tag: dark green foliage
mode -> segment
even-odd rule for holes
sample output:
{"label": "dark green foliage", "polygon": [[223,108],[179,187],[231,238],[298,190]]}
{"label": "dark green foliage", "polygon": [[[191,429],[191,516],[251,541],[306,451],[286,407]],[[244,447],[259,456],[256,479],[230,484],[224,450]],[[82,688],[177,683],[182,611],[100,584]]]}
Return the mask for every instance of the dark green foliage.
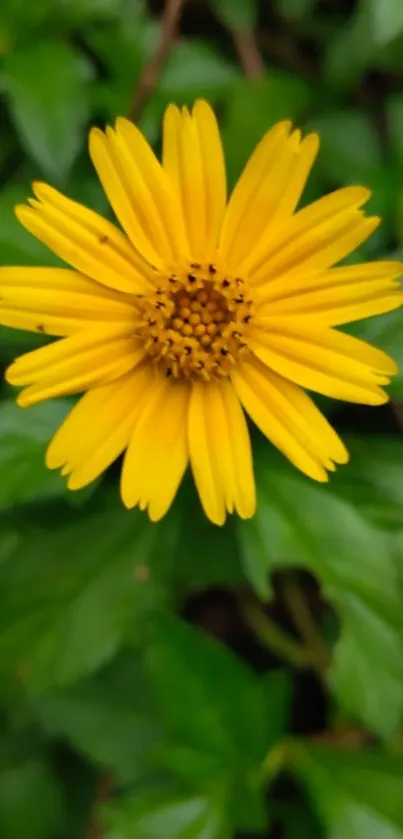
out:
{"label": "dark green foliage", "polygon": [[[403,438],[403,310],[352,326],[351,331],[385,348],[396,358],[402,370],[391,385],[392,405],[381,409],[359,409],[320,402],[348,442],[352,462],[320,487],[299,474],[258,435],[254,439],[259,508],[252,522],[230,521],[219,530],[203,517],[191,480],[187,478],[167,519],[153,526],[141,512],[126,512],[119,499],[116,466],[97,484],[75,494],[67,492],[64,479],[44,467],[45,446],[70,407],[67,399],[24,410],[15,406],[13,390],[2,381],[0,412],[0,839],[248,839],[403,839]],[[383,216],[383,226],[358,254],[364,258],[399,258],[403,251],[403,0],[187,0],[181,34],[162,70],[139,121],[155,150],[160,150],[162,113],[169,100],[190,105],[197,96],[209,98],[220,118],[231,187],[260,136],[276,121],[289,118],[305,129],[321,132],[321,152],[303,200],[308,201],[344,184],[362,183],[374,191],[370,210]],[[142,69],[159,44],[161,3],[126,0],[4,0],[0,5],[0,265],[53,265],[59,261],[17,223],[12,208],[29,197],[31,180],[46,180],[100,212],[110,213],[87,156],[87,130],[129,113]],[[39,345],[43,337],[0,329],[2,369],[19,354]],[[240,56],[253,30],[266,74]],[[258,642],[243,606],[251,595],[264,625]],[[296,603],[287,597],[290,584],[302,599]]]}

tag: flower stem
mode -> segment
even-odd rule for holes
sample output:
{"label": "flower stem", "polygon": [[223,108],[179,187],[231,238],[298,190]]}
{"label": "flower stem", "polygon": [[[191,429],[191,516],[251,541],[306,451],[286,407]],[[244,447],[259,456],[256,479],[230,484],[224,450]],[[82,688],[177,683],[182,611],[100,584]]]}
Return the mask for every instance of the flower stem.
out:
{"label": "flower stem", "polygon": [[269,750],[264,759],[260,769],[260,776],[265,782],[273,780],[284,768],[289,760],[290,744],[285,740],[279,742]]}
{"label": "flower stem", "polygon": [[296,641],[279,627],[266,613],[256,597],[249,592],[242,591],[238,596],[238,603],[243,619],[263,645],[295,666],[302,668],[318,668],[317,652],[302,645]]}
{"label": "flower stem", "polygon": [[329,665],[330,661],[330,654],[320,633],[316,625],[309,607],[300,586],[291,575],[283,581],[282,592],[284,602],[296,628],[307,647],[315,654],[316,662],[315,668],[320,676],[323,676]]}

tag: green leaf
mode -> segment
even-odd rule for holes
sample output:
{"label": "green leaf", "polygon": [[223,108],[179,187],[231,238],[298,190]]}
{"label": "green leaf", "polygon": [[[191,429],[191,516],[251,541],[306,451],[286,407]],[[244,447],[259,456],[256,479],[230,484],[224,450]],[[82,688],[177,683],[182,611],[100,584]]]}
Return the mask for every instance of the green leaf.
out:
{"label": "green leaf", "polygon": [[368,11],[372,25],[373,37],[377,44],[382,45],[386,45],[398,36],[403,32],[403,6],[400,0],[368,0]]}
{"label": "green leaf", "polygon": [[396,235],[397,219],[399,196],[399,185],[396,175],[396,168],[391,163],[386,163],[372,169],[361,179],[361,183],[370,189],[372,195],[365,208],[366,213],[381,216],[382,224],[360,248],[361,259],[372,258],[382,256],[389,245],[390,239]]}
{"label": "green leaf", "polygon": [[318,166],[328,178],[338,183],[345,183],[351,181],[365,181],[367,174],[381,163],[382,155],[380,143],[376,132],[368,116],[360,110],[335,110],[314,118],[308,126],[319,132],[321,143],[318,161]]}
{"label": "green leaf", "polygon": [[[81,24],[99,20],[103,22],[107,20],[112,20],[123,15],[124,9],[124,0],[57,0],[56,4],[58,14],[62,16],[70,24]],[[132,7],[135,8],[135,3]]]}
{"label": "green leaf", "polygon": [[[269,716],[267,712],[267,697],[259,679],[228,650],[204,634],[173,617],[167,617],[160,625],[158,635],[147,651],[148,667],[160,706],[169,730],[174,737],[175,741],[202,753],[214,756],[218,767],[230,768],[236,758],[242,758],[243,764],[255,766],[262,760],[272,739]],[[179,698],[177,690],[178,684],[182,685]],[[280,734],[276,731],[275,738]]]}
{"label": "green leaf", "polygon": [[214,527],[205,515],[190,479],[185,479],[184,485],[181,489],[177,502],[177,515],[171,519],[166,531],[166,540],[163,554],[158,559],[158,567],[163,574],[171,579],[175,590],[187,593],[214,586],[233,586],[245,584],[245,577],[242,566],[234,521],[228,520],[222,528]]}
{"label": "green leaf", "polygon": [[68,403],[62,401],[45,403],[26,410],[20,409],[11,399],[0,403],[0,511],[23,502],[66,494],[65,482],[60,475],[47,469],[44,461],[46,445],[67,413]]}
{"label": "green leaf", "polygon": [[264,757],[281,736],[285,728],[288,705],[288,684],[283,674],[277,674],[268,680],[259,678],[236,658],[231,652],[208,637],[176,619],[167,617],[159,626],[159,632],[147,652],[148,668],[168,735],[167,745],[159,752],[164,765],[185,782],[194,784],[196,788],[212,779],[225,782],[230,792],[232,819],[238,828],[263,828],[267,819],[261,787],[261,765]]}
{"label": "green leaf", "polygon": [[159,723],[155,713],[153,700],[141,661],[135,652],[119,654],[117,659],[91,679],[59,692],[45,696],[36,705],[36,710],[45,727],[54,737],[65,737],[77,751],[83,753],[93,763],[111,772],[118,783],[133,783],[146,777],[151,751],[161,736]]}
{"label": "green leaf", "polygon": [[15,215],[14,209],[17,204],[24,203],[32,192],[30,182],[34,178],[24,171],[21,171],[15,180],[7,184],[0,192],[0,262],[4,265],[36,265],[61,265],[60,260],[55,256],[20,224]]}
{"label": "green leaf", "polygon": [[387,754],[372,750],[356,752],[297,744],[292,752],[295,771],[309,793],[316,809],[327,830],[328,839],[394,839],[401,839],[403,835],[403,813],[402,796],[403,756],[395,754]]}
{"label": "green leaf", "polygon": [[377,54],[376,66],[379,70],[388,72],[400,72],[402,68],[402,57],[403,35],[402,29],[399,34],[391,40],[381,45]]}
{"label": "green leaf", "polygon": [[369,240],[361,248],[362,254],[369,257],[375,253],[378,257],[380,248],[385,246],[390,238],[392,226],[396,224],[396,210],[399,188],[394,167],[384,162],[383,150],[375,127],[368,115],[358,110],[335,110],[313,118],[309,123],[309,128],[318,131],[320,138],[320,148],[317,164],[317,170],[326,184],[333,186],[343,186],[349,183],[364,185],[371,190],[372,196],[366,207],[367,212],[380,215],[382,219],[382,225]]}
{"label": "green leaf", "polygon": [[63,796],[65,803],[65,815],[63,826],[53,839],[77,839],[86,839],[85,835],[93,824],[95,819],[94,812],[94,796],[107,794],[109,781],[107,775],[101,777],[94,772],[94,767],[78,758],[77,756],[66,750],[64,756],[62,773],[63,789]]}
{"label": "green leaf", "polygon": [[156,48],[159,36],[159,27],[157,21],[152,21],[139,12],[140,5],[130,3],[128,7],[135,15],[121,15],[115,22],[111,22],[105,27],[92,27],[84,30],[83,36],[90,49],[107,68],[108,80],[106,84],[102,84],[100,79],[92,91],[93,104],[98,108],[102,104],[101,113],[111,121],[115,119],[117,114],[126,112],[130,106],[134,87],[144,65]]}
{"label": "green leaf", "polygon": [[210,4],[217,18],[226,26],[231,29],[240,30],[250,30],[255,27],[257,20],[258,7],[257,0],[231,0],[230,4],[227,0],[210,0]]}
{"label": "green leaf", "polygon": [[124,510],[117,493],[113,492],[113,499],[98,492],[90,509],[87,503],[85,511],[69,509],[65,506],[44,508],[42,515],[15,517],[7,525],[9,550],[0,567],[0,659],[3,667],[20,672],[26,687],[35,692],[70,683],[97,668],[112,657],[127,637],[134,638],[147,631],[150,610],[156,608],[165,594],[161,591],[162,583],[148,573],[147,563],[153,550],[158,555],[164,543],[164,529],[149,523],[143,514]]}
{"label": "green leaf", "polygon": [[40,27],[44,27],[49,14],[49,0],[39,0],[34,4],[27,5],[23,0],[2,0],[0,11],[0,23],[4,40],[2,46],[5,54],[10,48],[11,44],[15,43],[21,37],[22,31],[26,26],[26,32],[30,32],[31,38],[33,32]]}
{"label": "green leaf", "polygon": [[314,839],[323,839],[323,834],[320,828],[320,824],[317,819],[304,802],[304,805],[292,801],[291,806],[288,802],[280,811],[281,821],[284,831],[284,839]]}
{"label": "green leaf", "polygon": [[[141,126],[153,141],[159,139],[161,115],[168,102],[174,101],[178,104],[192,105],[197,97],[205,97],[209,99],[227,94],[233,85],[240,77],[240,71],[208,43],[194,39],[181,41],[171,55],[163,71],[158,85],[146,109],[141,121]],[[133,86],[150,54],[154,51],[158,38],[158,25],[146,20],[139,25],[111,26],[106,29],[89,33],[88,39],[91,47],[107,64],[114,83],[98,84],[94,91],[96,109],[101,111],[107,119],[113,119],[119,111],[128,110],[133,96]]]}
{"label": "green leaf", "polygon": [[[384,738],[390,738],[395,734],[400,724],[403,707],[403,666],[402,661],[403,639],[402,627],[394,625],[393,620],[389,621],[375,612],[374,608],[362,599],[338,591],[334,598],[342,620],[342,634],[334,652],[334,663],[331,675],[331,684],[341,705],[349,712],[365,722]],[[402,586],[396,582],[400,599],[402,595]],[[378,679],[383,683],[380,687],[377,683]]]}
{"label": "green leaf", "polygon": [[392,397],[403,399],[403,346],[401,338],[403,327],[403,308],[398,309],[398,310],[370,319],[358,324],[354,328],[354,334],[374,344],[384,350],[392,356],[398,365],[398,374],[392,377],[391,383],[388,387],[388,391]]}
{"label": "green leaf", "polygon": [[169,101],[172,97],[178,104],[185,103],[193,104],[193,99],[199,96],[211,97],[223,92],[228,92],[232,86],[240,77],[239,71],[225,57],[215,50],[207,43],[195,40],[189,40],[181,42],[171,55],[162,76],[158,91],[158,100]]}
{"label": "green leaf", "polygon": [[309,86],[296,76],[278,72],[273,69],[266,79],[255,81],[242,79],[232,86],[227,98],[223,124],[223,137],[230,183],[233,184],[240,173],[255,145],[275,122],[285,119],[299,119],[309,104],[313,93]]}
{"label": "green leaf", "polygon": [[336,29],[334,26],[334,34],[325,53],[324,68],[325,81],[330,85],[339,88],[353,88],[364,74],[376,53],[376,47],[370,18],[364,1],[359,6],[357,11],[350,21]]}
{"label": "green leaf", "polygon": [[[1,327],[0,332],[0,351],[3,364],[3,370],[20,355],[26,352],[36,349],[49,343],[49,338],[43,334],[20,330],[7,327]],[[7,383],[4,378],[1,389],[6,396],[10,397],[15,400],[16,392],[14,386]]]}
{"label": "green leaf", "polygon": [[350,463],[347,468],[339,471],[332,479],[332,489],[341,494],[342,498],[349,501],[373,523],[383,528],[400,530],[402,526],[403,498],[403,485],[401,479],[401,464],[403,460],[403,440],[399,436],[389,437],[365,436],[361,438],[353,438],[346,443],[352,454]]}
{"label": "green leaf", "polygon": [[310,16],[314,9],[315,0],[275,0],[276,9],[281,16],[287,21],[293,23],[297,23],[304,20]]}
{"label": "green leaf", "polygon": [[160,836],[166,839],[230,839],[229,820],[226,801],[221,789],[205,794],[190,795],[174,789],[169,791],[143,792],[137,796],[128,797],[117,805],[108,807],[105,811],[105,820],[108,828],[107,839],[155,839]]}
{"label": "green leaf", "polygon": [[403,94],[391,94],[385,102],[388,128],[388,134],[392,151],[400,169],[403,165]]}
{"label": "green leaf", "polygon": [[345,710],[364,722],[385,737],[392,735],[399,723],[403,706],[403,622],[401,606],[403,589],[395,554],[396,546],[391,537],[377,529],[349,502],[337,497],[326,487],[320,487],[292,472],[290,466],[276,467],[272,454],[268,463],[261,454],[258,459],[258,512],[252,521],[239,524],[246,573],[259,592],[263,593],[265,577],[269,571],[289,566],[301,566],[311,571],[322,583],[325,595],[335,607],[341,619],[341,634],[334,651],[334,659],[330,677],[338,700]]}
{"label": "green leaf", "polygon": [[0,776],[0,835],[5,838],[9,837],[13,839],[53,839],[59,829],[62,813],[62,802],[59,786],[46,763],[37,759],[33,759],[3,769]]}
{"label": "green leaf", "polygon": [[88,67],[82,58],[63,42],[42,39],[28,48],[7,55],[3,62],[1,81],[21,142],[27,153],[43,170],[46,175],[59,183],[64,181],[84,141],[83,130],[89,114],[88,105]]}

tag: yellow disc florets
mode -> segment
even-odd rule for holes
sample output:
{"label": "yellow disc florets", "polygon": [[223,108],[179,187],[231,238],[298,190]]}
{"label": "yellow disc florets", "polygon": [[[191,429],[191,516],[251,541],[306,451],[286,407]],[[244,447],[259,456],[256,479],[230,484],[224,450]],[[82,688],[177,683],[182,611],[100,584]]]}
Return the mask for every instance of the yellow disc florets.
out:
{"label": "yellow disc florets", "polygon": [[208,380],[228,376],[232,367],[243,353],[247,352],[247,339],[253,308],[248,289],[243,279],[227,276],[214,265],[203,266],[198,263],[192,263],[187,271],[181,271],[162,280],[154,295],[143,299],[141,304],[142,316],[141,335],[144,339],[147,352],[166,375],[179,378]]}

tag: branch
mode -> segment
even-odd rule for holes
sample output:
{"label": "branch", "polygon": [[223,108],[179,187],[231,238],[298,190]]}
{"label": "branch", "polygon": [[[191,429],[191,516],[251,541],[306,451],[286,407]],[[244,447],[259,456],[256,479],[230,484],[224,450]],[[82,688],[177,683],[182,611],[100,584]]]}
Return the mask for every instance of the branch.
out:
{"label": "branch", "polygon": [[99,778],[99,780],[95,790],[94,801],[89,823],[85,835],[85,839],[102,839],[103,831],[99,818],[99,808],[111,797],[112,787],[112,780],[109,774],[102,774]]}
{"label": "branch", "polygon": [[355,750],[365,748],[376,745],[376,739],[372,733],[363,729],[346,727],[345,729],[326,731],[316,734],[307,735],[310,742],[331,747],[350,749]]}
{"label": "branch", "polygon": [[236,50],[242,67],[247,77],[254,79],[262,79],[265,75],[265,64],[258,48],[254,33],[250,30],[231,29],[231,33]]}
{"label": "branch", "polygon": [[237,594],[238,605],[245,623],[253,632],[264,646],[277,655],[283,658],[296,667],[317,669],[319,665],[316,651],[306,648],[282,630],[266,613],[257,598],[249,592],[243,591]]}
{"label": "branch", "polygon": [[319,675],[323,676],[327,669],[330,662],[330,655],[321,635],[317,628],[303,593],[299,585],[291,578],[284,580],[282,587],[282,593],[284,602],[297,630],[306,646],[315,654],[317,663],[315,668]]}
{"label": "branch", "polygon": [[400,430],[403,430],[403,404],[401,400],[394,400],[390,403],[393,414],[398,425]]}
{"label": "branch", "polygon": [[138,121],[150,99],[154,90],[157,85],[162,72],[172,50],[173,44],[178,30],[178,26],[184,0],[165,0],[164,10],[162,15],[160,35],[156,50],[142,70],[136,88],[134,92],[130,109],[130,116],[133,121]]}

